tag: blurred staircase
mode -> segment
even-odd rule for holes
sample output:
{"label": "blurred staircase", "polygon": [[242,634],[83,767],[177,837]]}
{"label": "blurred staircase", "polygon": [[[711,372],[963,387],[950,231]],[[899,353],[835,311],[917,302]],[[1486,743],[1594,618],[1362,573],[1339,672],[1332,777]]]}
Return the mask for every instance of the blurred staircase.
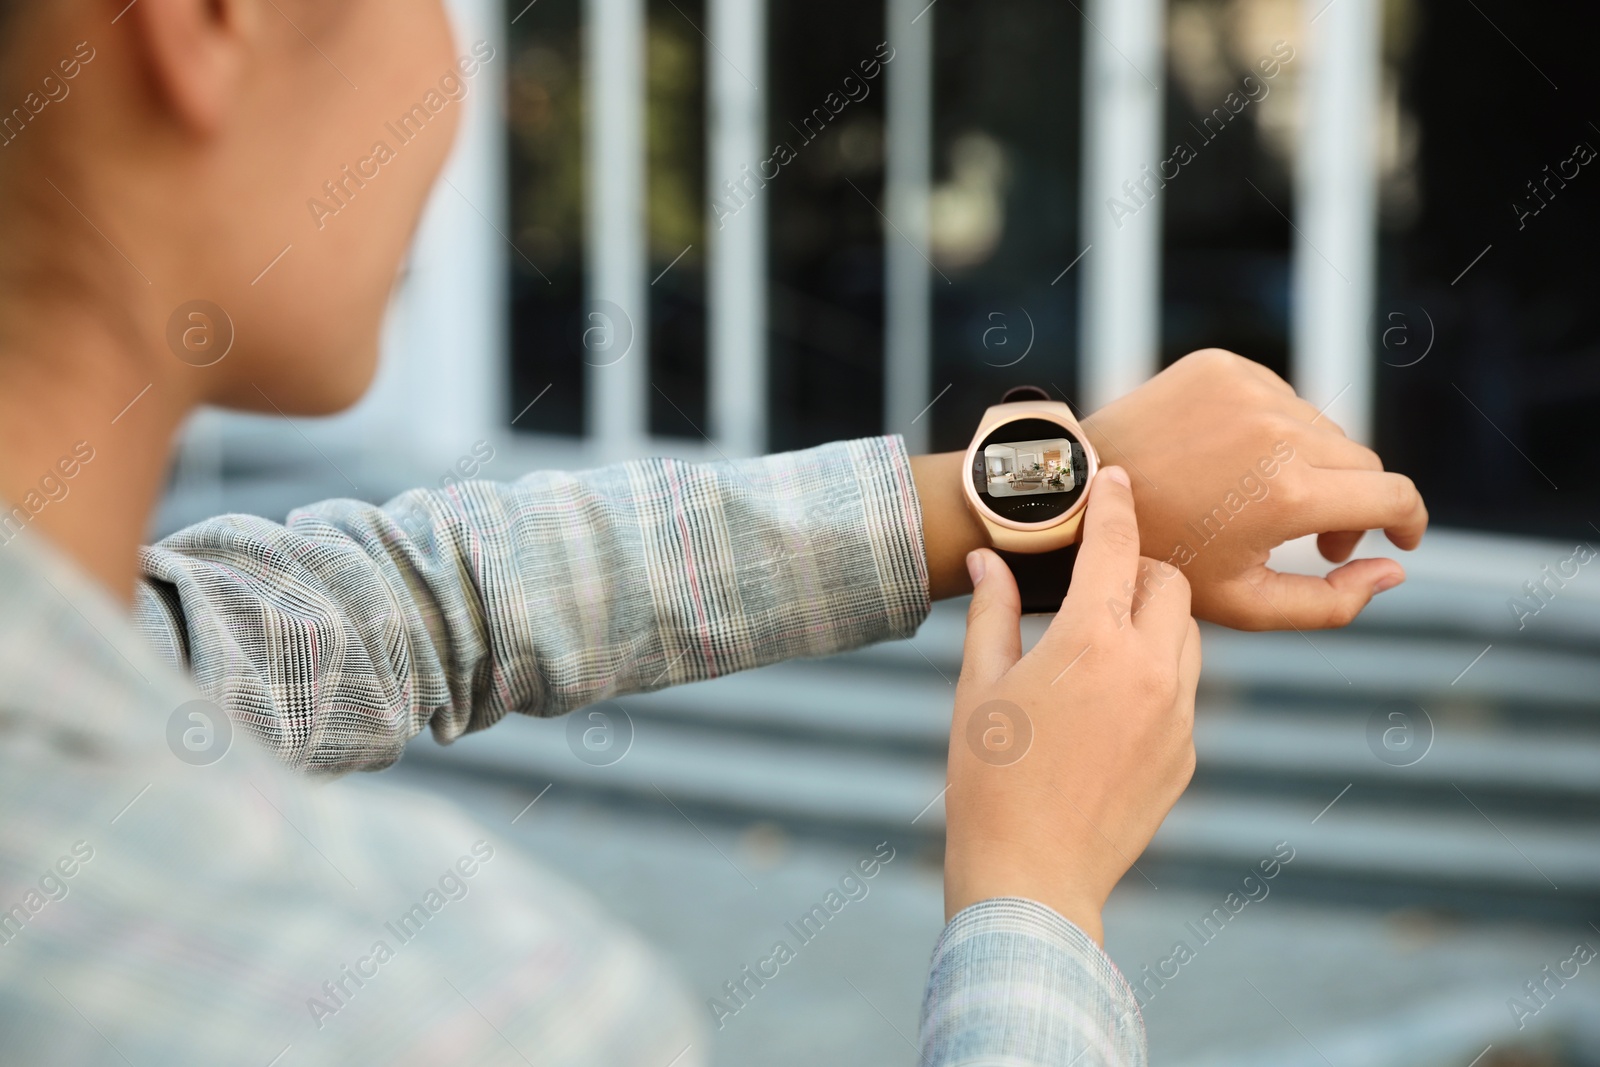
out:
{"label": "blurred staircase", "polygon": [[[1382,904],[1589,920],[1600,913],[1600,564],[1570,580],[1522,630],[1506,602],[1572,550],[1571,544],[1518,542],[1445,532],[1406,562],[1412,578],[1345,631],[1261,634],[1204,629],[1205,666],[1196,731],[1198,774],[1139,867],[1148,877],[1208,883],[1234,882],[1282,840],[1297,851],[1280,884],[1298,891]],[[512,721],[444,748],[419,740],[406,759],[526,781],[531,796],[547,783],[653,804],[669,800],[687,813],[940,841],[946,734],[961,650],[964,603],[939,605],[915,638],[818,661],[795,662],[599,706],[614,724],[631,718],[634,736],[626,756],[608,766],[588,766],[568,747],[568,721]],[[1299,544],[1282,552],[1282,566],[1311,570]]]}

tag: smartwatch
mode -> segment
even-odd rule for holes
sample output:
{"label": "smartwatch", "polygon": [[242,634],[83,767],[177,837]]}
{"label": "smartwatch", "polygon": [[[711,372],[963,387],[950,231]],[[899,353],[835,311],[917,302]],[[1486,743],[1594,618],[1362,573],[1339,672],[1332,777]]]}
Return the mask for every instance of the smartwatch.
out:
{"label": "smartwatch", "polygon": [[1024,614],[1056,613],[1069,587],[1089,485],[1098,469],[1099,458],[1071,409],[1036,386],[1020,386],[1007,391],[1001,402],[987,409],[967,450],[963,470],[963,494],[971,511],[984,528],[993,547],[1010,567],[1018,583]]}

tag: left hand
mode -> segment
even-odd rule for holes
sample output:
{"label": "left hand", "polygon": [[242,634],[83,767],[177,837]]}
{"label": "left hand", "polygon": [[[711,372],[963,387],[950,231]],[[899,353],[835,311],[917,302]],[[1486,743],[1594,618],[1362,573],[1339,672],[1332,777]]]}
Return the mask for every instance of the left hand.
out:
{"label": "left hand", "polygon": [[974,551],[969,562],[977,585],[970,608],[949,748],[945,874],[946,919],[976,902],[1002,897],[1023,897],[1050,907],[1099,942],[1103,941],[1102,912],[1108,895],[1145,848],[1188,783],[1196,766],[1192,730],[1201,659],[1200,634],[1190,616],[1189,585],[1180,574],[1140,554],[1133,496],[1123,471],[1103,467],[1091,487],[1072,587],[1046,632],[1025,655],[1021,650],[1019,590],[1006,564],[990,550]]}
{"label": "left hand", "polygon": [[[1212,348],[1187,355],[1137,389],[1082,420],[1103,464],[1126,468],[1135,491],[1142,554],[1177,565],[1191,582],[1194,616],[1242,630],[1334,628],[1350,623],[1376,594],[1403,582],[1406,573],[1398,562],[1378,557],[1345,562],[1366,530],[1383,529],[1392,543],[1406,551],[1418,546],[1429,515],[1413,482],[1403,475],[1386,472],[1376,452],[1347,438],[1342,430],[1269,369],[1229,352]],[[1324,577],[1284,574],[1267,567],[1270,550],[1287,541],[1313,532],[1324,558],[1342,564]]]}

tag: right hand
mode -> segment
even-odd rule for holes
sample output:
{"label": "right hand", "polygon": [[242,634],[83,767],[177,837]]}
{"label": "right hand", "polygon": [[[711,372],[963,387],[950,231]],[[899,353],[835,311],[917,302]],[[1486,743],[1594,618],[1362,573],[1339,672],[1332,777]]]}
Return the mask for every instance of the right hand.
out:
{"label": "right hand", "polygon": [[[1190,613],[1190,585],[1177,569],[1140,556],[1138,526],[1127,476],[1120,468],[1105,468],[1093,483],[1070,593],[1045,634],[1025,657],[1021,653],[1019,593],[1005,562],[986,548],[972,553],[976,575],[949,747],[945,887],[947,919],[972,903],[1001,896],[1025,897],[1051,907],[1098,941],[1102,939],[1101,912],[1110,891],[1140,855],[1192,777],[1195,761],[1192,733],[1195,694],[1201,663],[1200,636]],[[1020,742],[1031,726],[1031,741],[1024,750]]]}
{"label": "right hand", "polygon": [[[1146,551],[1178,565],[1193,584],[1193,613],[1203,619],[1246,631],[1347,626],[1376,594],[1402,583],[1406,574],[1400,562],[1380,557],[1347,561],[1368,529],[1384,529],[1391,543],[1405,550],[1416,549],[1430,520],[1421,496],[1409,477],[1386,471],[1376,452],[1346,438],[1345,431],[1269,369],[1230,352],[1212,349],[1189,354],[1126,395],[1083,419],[1083,427],[1105,465],[1123,465],[1137,475],[1141,534]],[[1306,534],[1317,534],[1319,549],[1328,561],[1343,564],[1323,576],[1280,573],[1269,566],[1271,549]]]}

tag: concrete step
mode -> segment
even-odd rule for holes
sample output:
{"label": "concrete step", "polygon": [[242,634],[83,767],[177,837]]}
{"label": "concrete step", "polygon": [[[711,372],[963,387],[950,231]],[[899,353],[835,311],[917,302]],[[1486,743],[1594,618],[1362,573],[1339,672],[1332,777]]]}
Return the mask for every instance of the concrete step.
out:
{"label": "concrete step", "polygon": [[511,719],[487,733],[471,735],[443,748],[424,738],[407,749],[405,760],[448,764],[461,769],[525,779],[534,792],[548,782],[659,801],[663,795],[688,806],[724,808],[768,817],[858,825],[914,827],[913,820],[933,834],[942,830],[942,807],[934,803],[945,787],[944,759],[868,750],[854,751],[836,744],[794,741],[775,744],[771,739],[739,732],[672,723],[644,716],[620,717],[614,704],[600,709],[613,717],[607,727],[633,737],[624,754],[610,765],[594,766],[576,757],[567,720]]}
{"label": "concrete step", "polygon": [[736,732],[797,734],[815,738],[833,738],[843,744],[876,741],[943,750],[948,734],[955,687],[931,672],[916,674],[841,666],[834,660],[791,662],[622,700],[633,713],[673,721],[692,722]]}
{"label": "concrete step", "polygon": [[1412,809],[1367,800],[1354,788],[1342,795],[1330,794],[1324,803],[1190,791],[1173,810],[1156,837],[1149,854],[1157,861],[1234,862],[1246,868],[1271,844],[1285,840],[1295,847],[1294,873],[1298,879],[1314,875],[1415,886],[1427,883],[1535,896],[1600,897],[1600,819],[1591,818],[1555,827],[1545,820],[1497,814],[1491,820],[1475,797],[1459,795],[1455,806]]}
{"label": "concrete step", "polygon": [[[1525,726],[1514,717],[1482,716],[1475,706],[1464,712],[1456,696],[1442,702],[1430,694],[1431,713],[1416,705],[1385,702],[1343,707],[1328,702],[1287,704],[1267,698],[1246,700],[1209,683],[1202,691],[1196,721],[1196,743],[1203,773],[1253,776],[1274,781],[1297,778],[1320,784],[1330,781],[1371,781],[1399,791],[1449,790],[1455,781],[1500,794],[1600,801],[1600,718],[1588,730]],[[866,744],[890,746],[943,759],[954,687],[926,673],[903,677],[897,672],[835,667],[826,662],[784,664],[622,701],[633,715],[725,733],[855,747]],[[1387,727],[1386,708],[1407,712],[1419,736],[1432,734],[1409,767],[1385,763],[1372,749],[1367,724],[1376,715],[1380,729]]]}
{"label": "concrete step", "polygon": [[1434,731],[1431,747],[1411,751],[1401,758],[1418,760],[1407,766],[1390,765],[1377,757],[1369,741],[1366,717],[1274,709],[1257,705],[1242,708],[1210,702],[1198,708],[1195,735],[1202,774],[1327,783],[1357,782],[1379,786],[1390,792],[1453,794],[1455,785],[1473,792],[1556,804],[1575,801],[1600,802],[1600,731],[1580,733],[1477,722],[1461,723],[1442,713],[1432,716]]}
{"label": "concrete step", "polygon": [[[1352,699],[1405,698],[1423,701],[1446,693],[1451,699],[1512,707],[1550,707],[1583,714],[1600,711],[1600,658],[1593,649],[1528,643],[1481,641],[1475,638],[1392,633],[1370,626],[1334,631],[1244,633],[1207,625],[1203,629],[1204,683],[1207,687],[1321,693]],[[914,638],[856,651],[838,658],[841,662],[953,682],[959,673],[965,617],[947,603],[939,606]],[[1024,623],[1025,647],[1030,647],[1046,623],[1030,618]]]}
{"label": "concrete step", "polygon": [[[1469,583],[1449,579],[1462,560],[1446,559],[1438,576],[1424,566],[1353,628],[1335,632],[1250,634],[1205,627],[1206,664],[1197,717],[1198,774],[1140,865],[1149,871],[1244,869],[1280,839],[1296,846],[1295,881],[1385,888],[1416,904],[1436,904],[1473,892],[1534,904],[1556,900],[1600,903],[1600,660],[1585,629],[1553,628],[1575,612],[1600,609],[1600,599],[1574,581],[1524,632],[1506,624],[1513,579],[1550,549],[1537,544],[1478,567]],[[420,741],[406,757],[526,784],[530,798],[547,784],[659,805],[664,797],[685,812],[904,832],[935,840],[942,836],[945,746],[964,633],[964,605],[939,604],[916,637],[823,660],[799,661],[602,705],[593,710],[632,724],[627,754],[609,766],[586,765],[569,739],[572,721],[514,720],[445,749]],[[1425,757],[1405,767],[1385,763],[1368,727],[1394,709],[1415,711],[1433,728]],[[1024,647],[1036,641],[1049,620],[1024,620]]]}
{"label": "concrete step", "polygon": [[[1171,813],[1148,854],[1153,862],[1206,866],[1251,865],[1268,846],[1283,839],[1305,850],[1295,873],[1420,886],[1445,884],[1541,897],[1556,893],[1600,898],[1600,816],[1575,816],[1560,822],[1500,811],[1474,783],[1439,790],[1427,803],[1399,804],[1353,782],[1319,796],[1247,793],[1208,787],[1193,788]],[[775,746],[771,740],[634,716],[633,739],[624,757],[609,766],[593,767],[574,756],[565,720],[514,720],[443,749],[426,742],[412,747],[407,760],[448,763],[458,770],[526,780],[531,795],[548,783],[657,802],[665,798],[689,811],[714,809],[779,820],[878,827],[937,837],[943,827],[944,760],[794,741]]]}

